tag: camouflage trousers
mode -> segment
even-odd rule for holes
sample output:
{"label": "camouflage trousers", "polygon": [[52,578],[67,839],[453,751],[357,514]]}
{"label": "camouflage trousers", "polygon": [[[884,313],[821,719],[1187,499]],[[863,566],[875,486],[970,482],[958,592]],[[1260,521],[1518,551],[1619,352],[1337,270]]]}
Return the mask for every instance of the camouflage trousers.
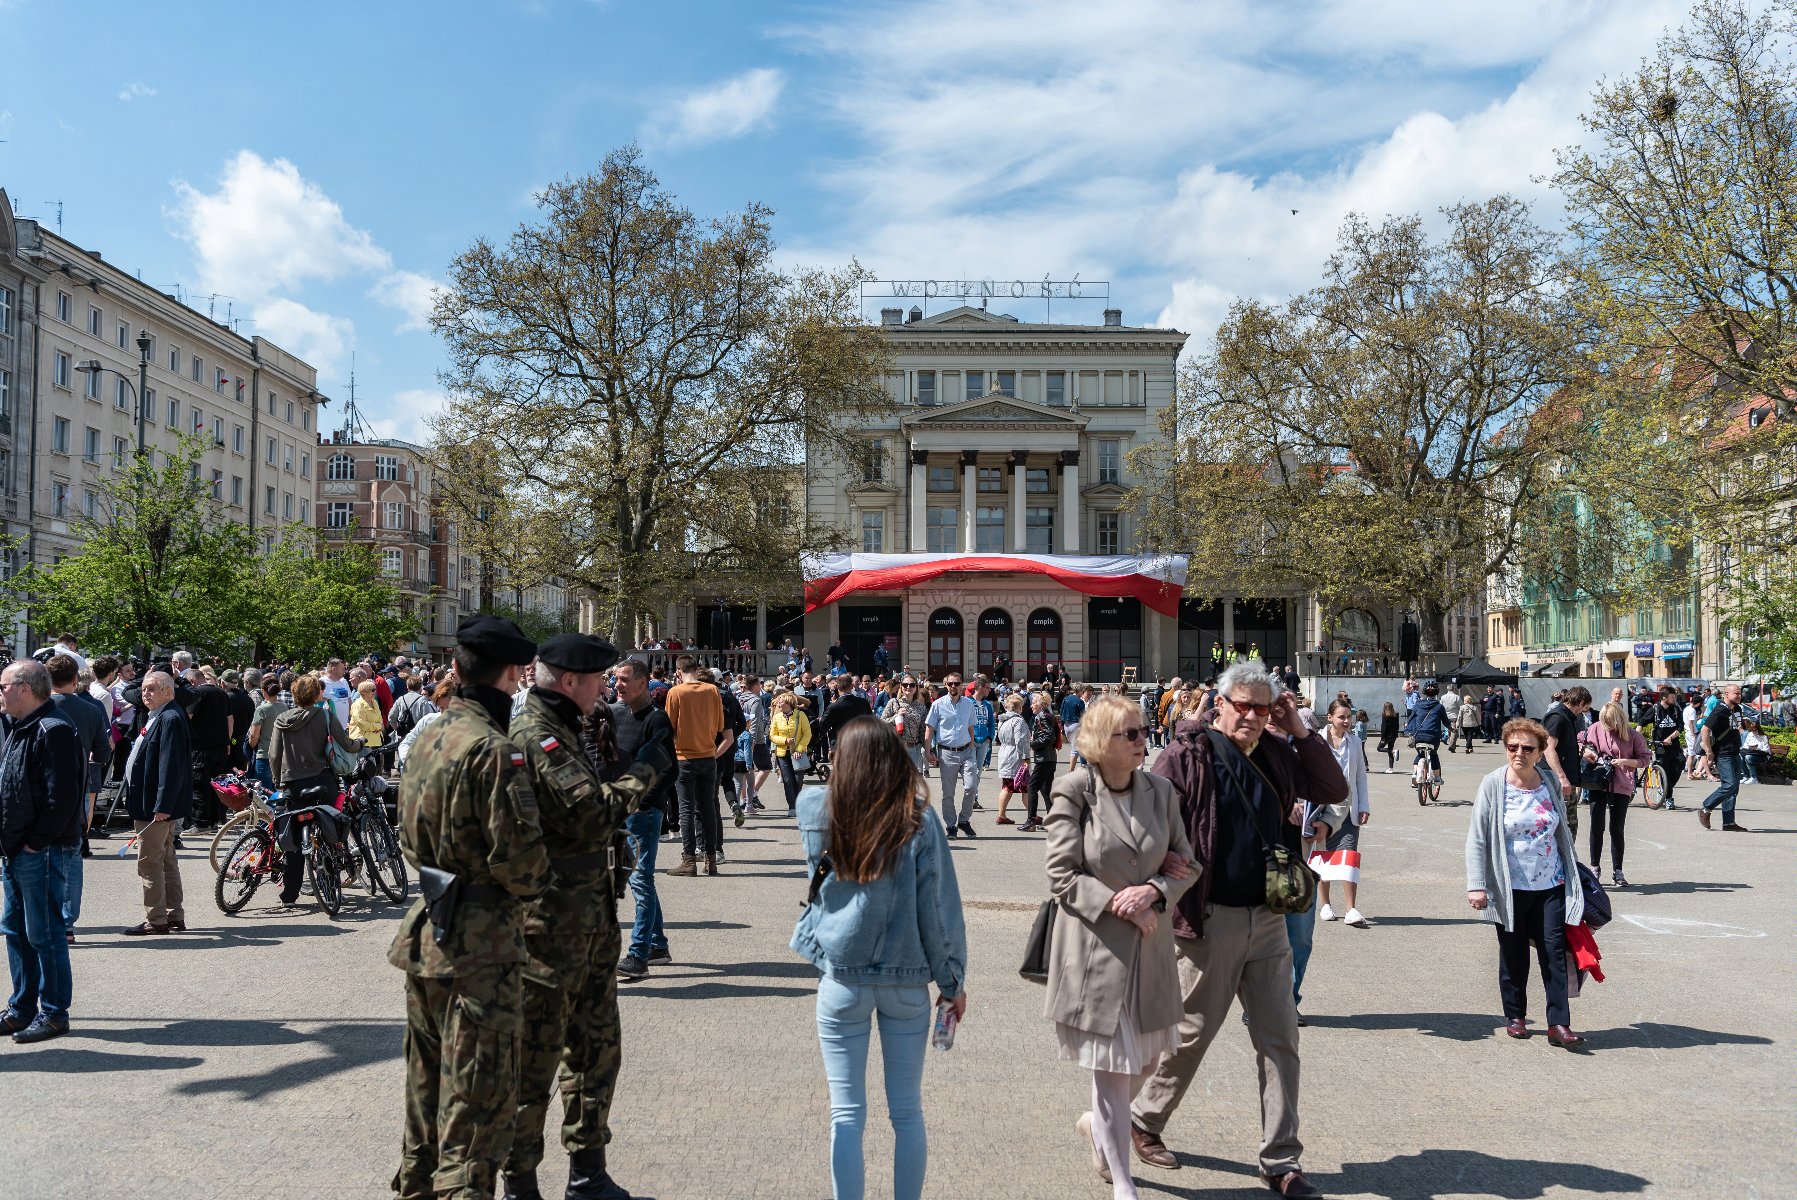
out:
{"label": "camouflage trousers", "polygon": [[492,1200],[497,1170],[509,1148],[517,1100],[522,1022],[522,964],[504,964],[450,977],[407,976],[407,1021],[403,1047],[407,1070],[402,1160],[392,1185],[402,1200],[427,1200],[432,1197]]}
{"label": "camouflage trousers", "polygon": [[615,968],[622,946],[616,917],[606,912],[586,932],[526,933],[526,944],[531,960],[524,973],[524,1020],[518,1105],[505,1172],[514,1175],[536,1170],[544,1155],[544,1133],[552,1086],[558,1083],[563,1103],[562,1142],[567,1151],[602,1148],[610,1141],[609,1114],[621,1061],[621,1041]]}

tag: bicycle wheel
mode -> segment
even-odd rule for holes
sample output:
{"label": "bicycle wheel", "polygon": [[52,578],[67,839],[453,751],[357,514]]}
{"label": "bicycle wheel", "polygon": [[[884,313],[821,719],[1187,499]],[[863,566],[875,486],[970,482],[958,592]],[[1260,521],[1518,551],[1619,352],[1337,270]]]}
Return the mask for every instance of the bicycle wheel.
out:
{"label": "bicycle wheel", "polygon": [[329,847],[308,827],[306,850],[306,869],[316,897],[330,916],[336,916],[341,907],[343,896],[341,882]]}
{"label": "bicycle wheel", "polygon": [[266,829],[257,827],[244,832],[235,842],[225,857],[222,869],[216,874],[214,895],[216,906],[225,914],[232,915],[238,912],[248,903],[262,880],[275,849],[272,838]]}
{"label": "bicycle wheel", "polygon": [[398,903],[405,901],[409,886],[409,875],[395,831],[377,812],[369,811],[363,815],[361,839],[364,861],[368,871],[371,890],[377,890],[391,901]]}
{"label": "bicycle wheel", "polygon": [[212,840],[209,853],[210,864],[215,873],[221,872],[224,860],[220,856],[220,849],[228,845],[234,848],[236,842],[252,819],[251,811],[247,807],[233,815],[220,827]]}
{"label": "bicycle wheel", "polygon": [[1660,763],[1655,760],[1642,774],[1642,787],[1644,804],[1651,809],[1661,808],[1665,802],[1666,774]]}
{"label": "bicycle wheel", "polygon": [[1425,783],[1425,788],[1429,802],[1439,803],[1443,781],[1432,777]]}

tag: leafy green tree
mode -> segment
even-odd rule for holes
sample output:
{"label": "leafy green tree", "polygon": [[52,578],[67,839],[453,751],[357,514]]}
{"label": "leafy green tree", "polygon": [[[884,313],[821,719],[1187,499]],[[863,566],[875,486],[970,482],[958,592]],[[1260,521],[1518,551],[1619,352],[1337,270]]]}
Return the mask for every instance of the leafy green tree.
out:
{"label": "leafy green tree", "polygon": [[610,638],[631,645],[638,626],[668,603],[703,589],[746,599],[796,591],[801,552],[842,543],[847,533],[808,522],[802,504],[787,505],[788,520],[761,520],[811,453],[848,459],[867,420],[893,409],[881,382],[885,344],[858,314],[859,269],[787,274],[776,269],[770,210],[754,203],[733,214],[702,221],[663,188],[633,146],[609,154],[598,173],[548,185],[538,198],[542,216],[497,245],[483,238],[456,259],[432,320],[453,358],[444,379],[452,401],[433,432],[440,500],[470,548],[512,584],[558,577],[596,596]]}
{"label": "leafy green tree", "polygon": [[480,610],[481,614],[503,617],[512,620],[530,641],[539,643],[558,634],[577,631],[577,617],[572,604],[559,613],[545,612],[531,608],[523,608],[496,598]]}
{"label": "leafy green tree", "polygon": [[243,577],[243,634],[254,646],[257,659],[270,656],[292,663],[319,664],[333,656],[348,657],[386,648],[418,635],[417,620],[403,613],[400,593],[385,577],[373,546],[335,540],[304,524],[287,525],[273,549],[250,563]]}

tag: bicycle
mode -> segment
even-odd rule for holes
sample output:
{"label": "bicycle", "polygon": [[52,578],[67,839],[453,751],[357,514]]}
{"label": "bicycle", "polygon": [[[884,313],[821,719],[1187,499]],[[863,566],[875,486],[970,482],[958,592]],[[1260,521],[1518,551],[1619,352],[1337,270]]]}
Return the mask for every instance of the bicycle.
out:
{"label": "bicycle", "polygon": [[1425,806],[1432,801],[1439,801],[1443,782],[1437,770],[1432,770],[1430,764],[1430,753],[1436,748],[1436,743],[1420,742],[1413,739],[1411,744],[1416,753],[1411,782],[1416,791],[1419,805]]}
{"label": "bicycle", "polygon": [[209,862],[215,874],[221,872],[225,861],[220,858],[221,849],[234,843],[253,823],[270,818],[269,800],[279,800],[279,792],[270,790],[253,776],[243,772],[233,772],[214,778],[211,783],[214,793],[232,814],[219,828],[212,839],[209,850]]}
{"label": "bicycle", "polygon": [[1637,791],[1646,807],[1656,809],[1663,807],[1669,800],[1668,775],[1660,761],[1656,757],[1646,769],[1636,772]]}
{"label": "bicycle", "polygon": [[242,832],[227,854],[216,875],[214,895],[216,905],[227,915],[234,915],[245,907],[264,880],[279,880],[282,873],[282,852],[274,835],[272,811],[263,806],[262,815],[252,827]]}
{"label": "bicycle", "polygon": [[380,756],[392,749],[398,742],[361,751],[354,774],[348,777],[347,799],[343,815],[348,822],[349,838],[367,873],[367,883],[371,893],[377,891],[396,903],[404,902],[409,892],[409,875],[395,827],[388,817],[385,798],[390,786],[377,769]]}

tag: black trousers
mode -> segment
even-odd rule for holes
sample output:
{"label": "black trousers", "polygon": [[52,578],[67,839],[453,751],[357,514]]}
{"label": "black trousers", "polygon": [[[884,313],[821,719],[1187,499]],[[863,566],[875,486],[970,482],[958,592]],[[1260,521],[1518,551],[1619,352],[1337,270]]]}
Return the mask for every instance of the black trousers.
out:
{"label": "black trousers", "polygon": [[1666,781],[1665,794],[1667,804],[1672,802],[1674,788],[1682,776],[1685,759],[1682,748],[1674,747],[1669,752],[1661,752],[1656,755],[1656,761],[1665,775]]}
{"label": "black trousers", "polygon": [[1514,932],[1497,927],[1500,956],[1499,973],[1500,994],[1506,1019],[1519,1019],[1527,1016],[1527,996],[1530,973],[1529,951],[1534,944],[1547,996],[1547,1024],[1570,1026],[1565,934],[1565,899],[1562,887],[1536,891],[1515,890],[1512,894]]}
{"label": "black trousers", "polygon": [[1027,813],[1026,819],[1032,822],[1038,820],[1039,808],[1044,814],[1051,802],[1050,797],[1057,757],[1053,752],[1038,754],[1032,756],[1030,783],[1026,796]]}
{"label": "black trousers", "polygon": [[722,833],[721,816],[717,801],[716,760],[711,758],[685,759],[679,762],[676,786],[684,855],[714,854],[721,849]]}
{"label": "black trousers", "polygon": [[789,814],[796,806],[796,799],[801,789],[800,778],[793,766],[790,754],[776,756],[775,761],[777,765]]}
{"label": "black trousers", "polygon": [[1594,870],[1601,870],[1601,856],[1607,822],[1611,833],[1611,863],[1613,871],[1621,872],[1624,853],[1624,828],[1631,797],[1593,790],[1589,792],[1591,814],[1590,831],[1590,861]]}
{"label": "black trousers", "polygon": [[192,781],[194,797],[192,820],[199,826],[210,826],[219,824],[222,818],[222,806],[212,790],[211,781],[214,776],[225,772],[229,765],[230,750],[228,746],[203,749],[196,748],[191,751]]}

